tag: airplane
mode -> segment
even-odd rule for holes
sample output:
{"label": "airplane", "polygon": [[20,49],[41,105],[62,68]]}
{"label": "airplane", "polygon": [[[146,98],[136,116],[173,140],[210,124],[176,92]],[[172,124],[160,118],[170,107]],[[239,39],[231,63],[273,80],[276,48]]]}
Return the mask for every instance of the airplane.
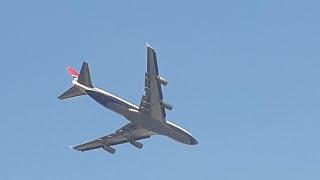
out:
{"label": "airplane", "polygon": [[145,95],[142,96],[139,107],[118,97],[110,93],[97,88],[92,84],[88,63],[84,61],[79,74],[74,68],[67,67],[68,72],[73,78],[72,82],[73,86],[58,97],[61,100],[83,95],[87,95],[103,106],[123,116],[130,122],[113,133],[86,143],[72,147],[72,148],[81,152],[101,148],[110,153],[114,154],[117,150],[111,146],[124,143],[129,143],[135,147],[140,149],[144,146],[139,140],[149,138],[154,135],[163,135],[171,138],[179,142],[189,145],[195,145],[199,143],[191,134],[184,129],[166,119],[166,110],[172,110],[173,106],[163,101],[163,97],[161,85],[167,85],[168,81],[163,78],[159,74],[155,49],[148,44],[146,44],[147,48],[147,71],[145,74]]}

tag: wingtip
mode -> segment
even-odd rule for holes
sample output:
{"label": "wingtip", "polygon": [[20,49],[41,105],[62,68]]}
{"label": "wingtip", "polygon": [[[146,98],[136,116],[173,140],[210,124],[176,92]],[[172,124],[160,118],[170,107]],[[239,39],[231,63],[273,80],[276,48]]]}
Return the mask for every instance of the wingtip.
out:
{"label": "wingtip", "polygon": [[82,152],[81,150],[77,149],[77,146],[73,146],[69,145],[69,147],[70,149]]}
{"label": "wingtip", "polygon": [[154,49],[150,44],[146,42],[145,45],[149,48]]}

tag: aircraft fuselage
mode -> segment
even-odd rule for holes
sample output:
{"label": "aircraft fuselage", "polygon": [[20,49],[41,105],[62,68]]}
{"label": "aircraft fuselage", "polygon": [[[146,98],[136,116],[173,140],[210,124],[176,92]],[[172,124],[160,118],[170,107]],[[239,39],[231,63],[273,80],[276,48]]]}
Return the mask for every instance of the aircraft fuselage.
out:
{"label": "aircraft fuselage", "polygon": [[103,106],[123,116],[127,119],[132,123],[143,128],[152,132],[155,134],[164,135],[169,137],[181,143],[193,145],[198,143],[196,139],[188,132],[182,128],[168,121],[164,121],[156,119],[143,113],[139,111],[139,107],[120,98],[112,94],[97,88],[92,88],[85,86],[81,84],[76,81],[71,82],[93,99]]}

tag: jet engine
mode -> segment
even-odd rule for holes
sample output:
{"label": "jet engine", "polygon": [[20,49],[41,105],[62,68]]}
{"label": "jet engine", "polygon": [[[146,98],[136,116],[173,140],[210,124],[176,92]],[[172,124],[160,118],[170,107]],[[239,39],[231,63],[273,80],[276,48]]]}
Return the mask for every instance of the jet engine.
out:
{"label": "jet engine", "polygon": [[161,84],[165,86],[168,84],[168,81],[162,77],[160,76],[158,76],[157,79],[159,82]]}
{"label": "jet engine", "polygon": [[103,149],[108,152],[112,154],[114,154],[116,151],[117,150],[109,146],[103,146]]}
{"label": "jet engine", "polygon": [[141,149],[143,146],[143,144],[137,141],[130,141],[130,144],[136,147],[137,148]]}
{"label": "jet engine", "polygon": [[163,101],[161,101],[161,106],[166,109],[171,110],[173,109],[173,106]]}

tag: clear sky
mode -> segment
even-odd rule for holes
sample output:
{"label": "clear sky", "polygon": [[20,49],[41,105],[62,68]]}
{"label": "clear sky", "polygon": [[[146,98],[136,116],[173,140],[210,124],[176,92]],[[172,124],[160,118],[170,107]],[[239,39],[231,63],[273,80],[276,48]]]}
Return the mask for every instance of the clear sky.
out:
{"label": "clear sky", "polygon": [[[2,1],[0,3],[0,60],[1,64],[0,137],[0,180],[35,179],[49,180],[126,179],[179,179],[262,180],[278,179],[303,180],[320,180],[320,44],[319,1],[277,0],[175,1],[153,0],[129,1],[32,1]],[[104,108],[85,96],[66,101],[57,100],[57,96],[70,87],[71,79],[66,70],[67,65],[79,69],[84,59],[90,64],[94,84],[137,105],[144,90],[144,74],[146,70],[146,41],[157,49],[160,72],[170,83],[163,89],[165,100],[175,106],[174,110],[168,113],[168,119],[180,125],[192,133],[200,141],[198,146],[189,146],[178,143],[166,137],[158,136],[143,141],[144,148],[139,150],[128,144],[116,146],[117,153],[112,155],[101,150],[80,153],[68,147],[111,133],[128,122],[126,119]]]}

